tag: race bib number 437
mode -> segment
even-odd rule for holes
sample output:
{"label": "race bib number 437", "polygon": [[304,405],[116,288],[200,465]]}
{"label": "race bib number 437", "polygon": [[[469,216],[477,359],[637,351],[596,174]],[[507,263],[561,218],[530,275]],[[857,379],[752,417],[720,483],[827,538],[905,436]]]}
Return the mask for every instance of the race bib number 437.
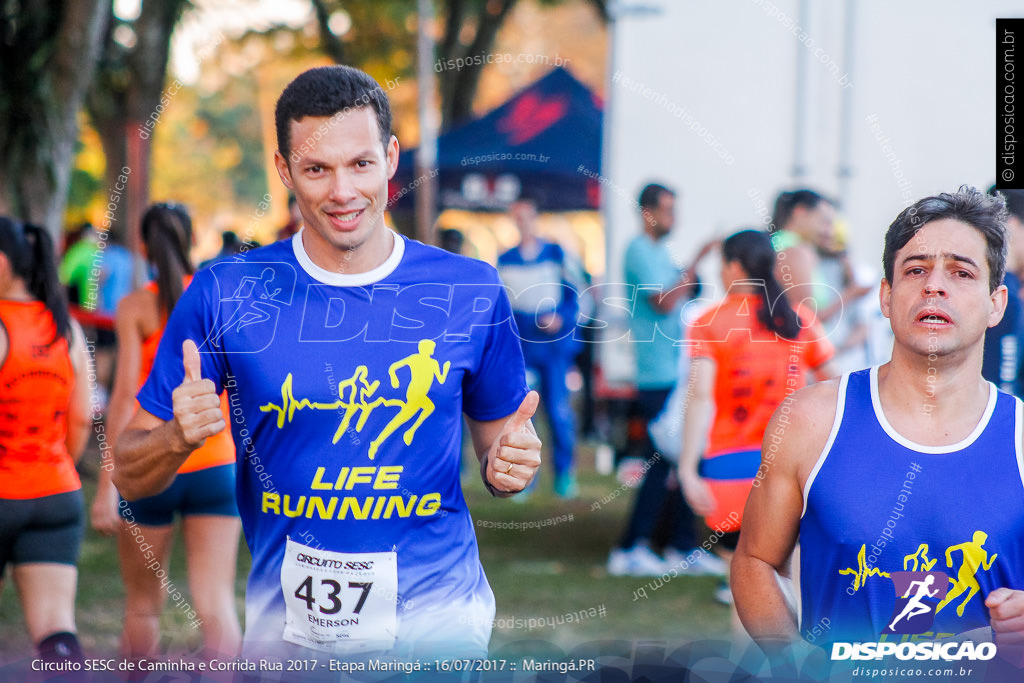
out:
{"label": "race bib number 437", "polygon": [[386,650],[393,647],[397,631],[397,557],[395,552],[359,553],[342,553],[311,548],[288,539],[281,574],[282,589],[286,604],[286,619],[283,640],[308,648],[334,653]]}

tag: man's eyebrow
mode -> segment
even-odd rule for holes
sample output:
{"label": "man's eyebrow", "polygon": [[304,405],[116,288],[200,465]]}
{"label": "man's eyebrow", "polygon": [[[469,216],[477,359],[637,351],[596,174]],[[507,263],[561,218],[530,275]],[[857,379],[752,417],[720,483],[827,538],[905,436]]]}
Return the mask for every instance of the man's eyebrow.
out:
{"label": "man's eyebrow", "polygon": [[[940,256],[946,259],[966,264],[976,268],[980,267],[975,261],[969,257],[950,252],[943,252]],[[920,253],[908,255],[901,262],[901,266],[913,261],[928,261],[937,259],[935,254],[927,254]]]}

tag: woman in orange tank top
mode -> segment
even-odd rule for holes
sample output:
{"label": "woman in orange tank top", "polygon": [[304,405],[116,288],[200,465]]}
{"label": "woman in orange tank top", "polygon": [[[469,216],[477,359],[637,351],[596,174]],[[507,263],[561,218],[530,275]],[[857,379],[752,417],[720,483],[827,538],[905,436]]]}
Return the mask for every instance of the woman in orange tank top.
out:
{"label": "woman in orange tank top", "polygon": [[0,216],[0,582],[7,565],[11,564],[28,632],[42,660],[49,662],[83,661],[74,619],[78,555],[83,533],[84,503],[75,464],[88,443],[90,417],[87,351],[81,329],[71,320],[58,278],[52,242],[44,229]]}
{"label": "woman in orange tank top", "polygon": [[[238,653],[241,633],[233,597],[240,524],[234,498],[235,449],[228,430],[211,437],[184,462],[170,488],[155,496],[129,502],[120,498],[112,483],[113,462],[104,464],[91,514],[93,528],[107,535],[117,534],[122,574],[126,588],[126,610],[121,646],[123,654],[131,659],[165,653],[155,652],[159,639],[159,616],[168,595],[165,579],[173,541],[175,513],[182,518],[192,602],[178,605],[203,633],[207,657],[231,657]],[[191,219],[183,207],[158,203],[149,208],[142,219],[142,237],[149,262],[156,272],[156,280],[124,297],[115,316],[118,347],[117,370],[107,418],[108,440],[114,445],[138,406],[134,395],[147,378],[168,317],[190,280],[194,269],[188,256],[192,238]],[[221,395],[222,408],[228,418],[226,395]]]}
{"label": "woman in orange tank top", "polygon": [[[812,374],[820,381],[836,375],[831,360],[834,350],[819,322],[789,304],[783,284],[775,278],[777,258],[768,233],[756,230],[742,230],[723,240],[721,277],[727,295],[688,326],[691,363],[683,415],[678,477],[686,500],[697,515],[701,515],[714,534],[715,550],[730,562],[742,529],[744,506],[762,466],[761,447],[766,426],[777,407]],[[733,608],[733,624],[737,634],[743,633]]]}

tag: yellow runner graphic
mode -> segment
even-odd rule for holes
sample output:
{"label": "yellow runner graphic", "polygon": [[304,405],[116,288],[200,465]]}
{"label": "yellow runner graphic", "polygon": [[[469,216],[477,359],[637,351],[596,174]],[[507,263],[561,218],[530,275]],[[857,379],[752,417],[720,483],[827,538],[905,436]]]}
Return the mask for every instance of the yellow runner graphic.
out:
{"label": "yellow runner graphic", "polygon": [[277,412],[276,426],[280,428],[292,421],[296,412],[307,409],[318,410],[344,410],[342,418],[331,442],[336,444],[351,424],[352,419],[358,415],[355,428],[358,433],[362,431],[371,413],[379,406],[399,407],[398,411],[370,444],[368,455],[373,460],[382,443],[402,426],[415,418],[414,422],[405,432],[403,438],[406,445],[411,445],[416,432],[420,426],[436,409],[428,394],[436,381],[442,385],[446,380],[452,363],[445,361],[443,368],[433,356],[436,346],[435,341],[424,339],[419,342],[418,351],[391,364],[388,371],[391,387],[397,389],[401,386],[397,370],[408,367],[409,379],[404,400],[397,398],[374,397],[380,385],[380,380],[369,381],[369,371],[366,365],[359,365],[350,378],[340,382],[338,388],[339,400],[329,403],[315,402],[305,398],[299,399],[294,396],[293,375],[289,372],[281,386],[281,405],[269,402],[259,407],[263,413]]}
{"label": "yellow runner graphic", "polygon": [[955,580],[951,578],[953,586],[937,607],[936,613],[968,590],[968,595],[957,608],[957,615],[963,616],[966,605],[980,590],[976,575],[981,567],[987,572],[994,562],[998,554],[993,554],[990,559],[983,545],[987,539],[987,533],[978,530],[974,532],[972,541],[948,547],[946,551],[946,562],[948,567],[953,568],[952,554],[958,550],[962,553],[962,561]]}
{"label": "yellow runner graphic", "polygon": [[[910,555],[904,556],[903,567],[905,571],[917,571],[926,572],[931,571],[937,561],[937,558],[928,559],[929,544],[921,543],[916,552]],[[909,566],[912,560],[913,566]]]}
{"label": "yellow runner graphic", "polygon": [[417,353],[395,362],[388,368],[392,388],[399,388],[399,381],[395,371],[402,367],[408,367],[410,378],[406,391],[406,399],[400,410],[371,444],[368,452],[369,458],[373,459],[381,443],[396,430],[410,420],[417,412],[421,413],[414,423],[406,432],[403,439],[406,445],[411,445],[415,432],[427,417],[434,412],[435,406],[427,395],[436,378],[441,385],[445,382],[450,368],[450,361],[446,361],[442,369],[438,362],[432,355],[437,345],[433,341],[425,339],[419,342]]}
{"label": "yellow runner graphic", "polygon": [[[989,571],[997,558],[998,553],[989,557],[987,550],[983,547],[988,537],[984,531],[976,530],[971,541],[949,546],[945,553],[946,566],[954,568],[953,554],[959,551],[961,555],[961,562],[955,579],[949,578],[951,586],[945,597],[936,607],[936,614],[966,592],[966,596],[956,609],[958,615],[963,616],[966,606],[981,590],[977,577],[979,570]],[[857,568],[844,568],[837,571],[841,575],[850,575],[854,576],[853,591],[858,591],[871,576],[890,577],[889,573],[883,571],[876,567],[868,568],[865,559],[866,547],[863,543],[857,556],[858,562]],[[903,566],[904,571],[932,571],[937,562],[937,558],[929,558],[929,544],[921,543],[915,552],[904,557]]]}

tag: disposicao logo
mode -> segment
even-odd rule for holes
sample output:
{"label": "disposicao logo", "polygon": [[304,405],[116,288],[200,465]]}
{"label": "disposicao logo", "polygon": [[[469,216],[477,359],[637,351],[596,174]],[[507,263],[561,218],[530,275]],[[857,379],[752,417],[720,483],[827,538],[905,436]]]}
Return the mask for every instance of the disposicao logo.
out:
{"label": "disposicao logo", "polygon": [[[890,576],[894,586],[896,598],[895,607],[883,634],[921,634],[931,629],[937,606],[946,596],[949,586],[949,579],[944,572],[892,572]],[[948,641],[896,642],[887,641],[883,642],[833,642],[831,660],[878,660],[890,655],[900,660],[930,660],[957,661],[963,659],[975,661],[992,659],[996,653],[996,644],[988,642],[981,643]]]}

